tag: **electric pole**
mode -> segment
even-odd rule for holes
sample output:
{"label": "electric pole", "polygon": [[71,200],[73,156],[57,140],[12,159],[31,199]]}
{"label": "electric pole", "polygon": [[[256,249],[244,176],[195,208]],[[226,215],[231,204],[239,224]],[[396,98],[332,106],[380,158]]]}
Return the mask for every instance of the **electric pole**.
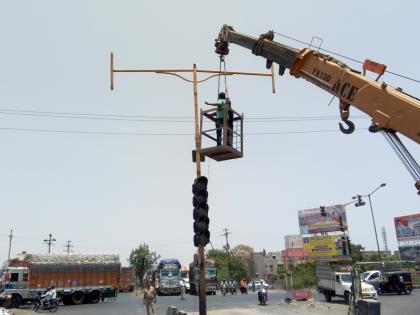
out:
{"label": "electric pole", "polygon": [[226,245],[224,246],[226,251],[228,255],[228,271],[229,279],[231,276],[231,265],[230,254],[231,252],[229,243],[228,238],[229,234],[233,234],[226,228],[222,230],[225,232],[221,235],[224,236],[225,236],[226,241]]}
{"label": "electric pole", "polygon": [[11,246],[13,235],[13,230],[10,230],[10,235],[7,237],[9,237],[9,241],[8,256],[8,267],[10,264],[10,258],[11,250]]}
{"label": "electric pole", "polygon": [[53,238],[51,232],[49,235],[49,239],[44,239],[44,244],[45,242],[48,246],[48,254],[50,254],[50,250],[52,245],[54,245],[54,243],[56,240],[57,239]]}
{"label": "electric pole", "polygon": [[69,240],[68,240],[65,246],[67,254],[70,254],[70,251],[72,251],[71,248],[75,246],[70,244],[72,243],[71,242],[73,241]]}

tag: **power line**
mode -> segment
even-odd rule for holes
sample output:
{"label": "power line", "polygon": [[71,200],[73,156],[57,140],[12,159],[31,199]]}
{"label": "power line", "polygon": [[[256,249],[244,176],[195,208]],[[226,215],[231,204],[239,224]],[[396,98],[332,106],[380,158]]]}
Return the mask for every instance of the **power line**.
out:
{"label": "power line", "polygon": [[[164,133],[146,133],[124,132],[118,132],[96,131],[72,130],[44,129],[24,128],[4,127],[0,127],[0,130],[9,131],[34,132],[32,133],[50,133],[73,134],[79,134],[102,135],[114,135],[137,136],[192,136],[194,133],[170,133],[172,132]],[[332,129],[328,130],[317,130],[295,131],[264,132],[253,132],[245,133],[245,136],[264,135],[276,135],[299,134],[324,133],[337,132],[341,132],[337,129]],[[369,128],[358,128],[355,130],[364,130]]]}
{"label": "power line", "polygon": [[[98,120],[121,121],[146,122],[159,122],[190,123],[194,122],[193,117],[158,116],[136,115],[103,114],[74,113],[62,112],[55,112],[39,111],[16,109],[5,109],[0,108],[0,114],[7,115],[26,116],[43,117],[56,118],[77,119]],[[337,116],[268,116],[266,117],[250,117],[243,119],[248,122],[263,122],[288,121],[295,122],[300,121],[335,120],[341,117]],[[351,118],[358,119],[365,119],[370,117],[363,115],[355,115]]]}
{"label": "power line", "polygon": [[[319,48],[319,50],[338,56],[345,59],[350,60],[357,63],[363,64],[363,62],[359,60],[340,54],[333,51],[327,50],[328,49]],[[394,72],[387,70],[385,72],[417,83],[420,83],[420,80],[413,78]],[[297,39],[277,32],[273,32],[278,35],[289,39],[300,43],[309,46],[311,46],[311,44]]]}

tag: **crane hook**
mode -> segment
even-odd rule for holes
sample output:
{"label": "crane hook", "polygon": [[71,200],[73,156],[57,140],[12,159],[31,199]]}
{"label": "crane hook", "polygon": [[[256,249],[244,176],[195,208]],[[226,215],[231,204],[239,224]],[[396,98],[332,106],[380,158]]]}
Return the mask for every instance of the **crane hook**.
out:
{"label": "crane hook", "polygon": [[344,128],[341,122],[339,123],[339,127],[342,133],[346,134],[350,134],[354,132],[355,128],[355,126],[353,122],[347,119],[343,119],[343,123],[345,123],[348,127],[346,130],[345,126]]}

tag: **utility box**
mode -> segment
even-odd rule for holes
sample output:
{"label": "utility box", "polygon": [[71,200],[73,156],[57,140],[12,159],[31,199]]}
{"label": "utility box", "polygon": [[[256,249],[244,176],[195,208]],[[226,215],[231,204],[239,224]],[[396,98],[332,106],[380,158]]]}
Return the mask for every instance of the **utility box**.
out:
{"label": "utility box", "polygon": [[357,302],[358,314],[361,315],[379,315],[381,314],[380,309],[380,302],[376,300],[370,299],[365,299],[363,300],[358,300]]}

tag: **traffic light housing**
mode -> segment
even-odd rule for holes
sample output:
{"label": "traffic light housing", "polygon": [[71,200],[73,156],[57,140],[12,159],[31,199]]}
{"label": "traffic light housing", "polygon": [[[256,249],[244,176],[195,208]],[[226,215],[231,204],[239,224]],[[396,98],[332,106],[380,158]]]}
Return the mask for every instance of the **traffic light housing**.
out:
{"label": "traffic light housing", "polygon": [[352,198],[355,199],[357,198],[357,202],[355,203],[355,207],[364,206],[366,203],[362,200],[362,196],[360,195],[358,195]]}
{"label": "traffic light housing", "polygon": [[201,176],[196,178],[192,186],[193,198],[193,208],[194,206],[193,215],[194,223],[193,227],[194,231],[194,246],[198,247],[207,245],[210,240],[209,223],[208,212],[209,208],[207,202],[208,198],[208,194],[207,189],[208,180],[205,176]]}
{"label": "traffic light housing", "polygon": [[321,216],[325,216],[323,217],[327,216],[327,212],[326,211],[325,206],[320,206],[320,210]]}

